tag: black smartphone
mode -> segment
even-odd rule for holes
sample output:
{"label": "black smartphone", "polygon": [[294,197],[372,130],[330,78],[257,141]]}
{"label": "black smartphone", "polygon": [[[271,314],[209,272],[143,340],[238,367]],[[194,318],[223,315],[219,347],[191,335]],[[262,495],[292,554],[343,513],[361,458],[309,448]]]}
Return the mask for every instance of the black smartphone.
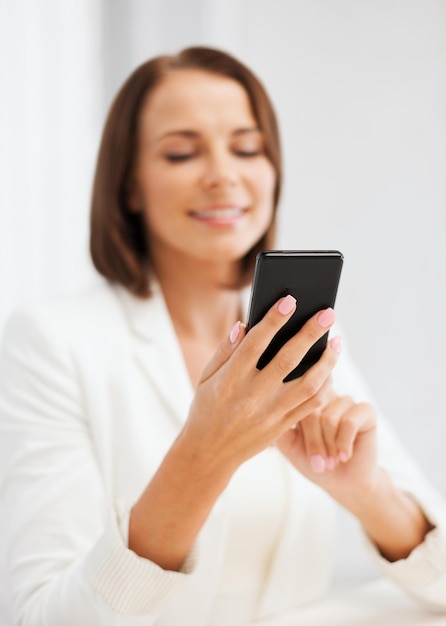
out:
{"label": "black smartphone", "polygon": [[[257,365],[258,369],[265,367],[284,344],[299,331],[307,320],[320,310],[330,307],[334,308],[343,262],[343,255],[338,250],[271,250],[261,252],[257,255],[250,301],[247,326],[248,331],[263,318],[266,313],[280,298],[290,294],[296,298],[297,304],[295,313],[273,338],[269,346],[261,356]],[[320,358],[326,346],[328,336],[328,332],[315,343],[296,368],[285,377],[284,382],[300,377]]]}

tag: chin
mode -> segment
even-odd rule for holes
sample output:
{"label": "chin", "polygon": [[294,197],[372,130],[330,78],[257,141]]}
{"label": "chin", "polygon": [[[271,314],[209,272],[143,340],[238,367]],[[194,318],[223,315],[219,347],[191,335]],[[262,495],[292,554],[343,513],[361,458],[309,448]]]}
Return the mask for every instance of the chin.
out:
{"label": "chin", "polygon": [[219,246],[215,245],[209,250],[200,255],[203,261],[206,261],[212,263],[239,263],[252,249],[255,245],[255,243],[251,243],[253,244],[236,246],[232,245]]}

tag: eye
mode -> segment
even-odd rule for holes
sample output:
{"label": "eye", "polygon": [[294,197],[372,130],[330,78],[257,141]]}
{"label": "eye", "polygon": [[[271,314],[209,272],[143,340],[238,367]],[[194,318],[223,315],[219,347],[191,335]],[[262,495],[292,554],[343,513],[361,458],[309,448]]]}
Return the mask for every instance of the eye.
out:
{"label": "eye", "polygon": [[249,132],[238,138],[232,143],[232,151],[237,157],[244,158],[253,158],[264,154],[264,144],[262,136],[257,132]]}
{"label": "eye", "polygon": [[179,163],[184,162],[194,157],[194,153],[170,153],[165,155],[165,159],[170,162],[175,163]]}
{"label": "eye", "polygon": [[237,156],[244,158],[256,157],[257,156],[263,154],[262,150],[258,149],[255,149],[251,150],[236,150],[234,151]]}

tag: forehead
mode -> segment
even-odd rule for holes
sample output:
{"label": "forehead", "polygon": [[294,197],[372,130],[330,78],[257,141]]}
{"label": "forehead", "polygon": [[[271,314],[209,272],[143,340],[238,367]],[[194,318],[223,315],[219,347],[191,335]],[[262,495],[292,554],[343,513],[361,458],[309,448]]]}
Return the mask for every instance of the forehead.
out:
{"label": "forehead", "polygon": [[250,126],[256,126],[256,121],[252,111],[248,95],[243,86],[235,80],[221,75],[193,69],[171,71],[149,95],[144,104],[141,114],[142,128],[148,132],[162,133],[173,128],[192,129],[202,126],[204,131],[207,128],[234,128]]}

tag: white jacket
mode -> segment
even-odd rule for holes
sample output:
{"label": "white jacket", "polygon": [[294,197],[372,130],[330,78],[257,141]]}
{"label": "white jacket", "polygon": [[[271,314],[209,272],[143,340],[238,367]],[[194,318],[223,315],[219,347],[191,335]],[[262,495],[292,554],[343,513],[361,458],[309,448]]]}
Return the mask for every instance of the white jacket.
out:
{"label": "white jacket", "polygon": [[[122,288],[105,285],[85,295],[49,305],[37,305],[14,315],[7,327],[0,364],[0,459],[1,505],[0,519],[1,565],[17,623],[25,626],[209,626],[225,547],[225,493],[216,504],[181,572],[168,572],[126,548],[129,511],[156,470],[186,418],[193,393],[172,325],[160,292],[147,301],[136,299]],[[330,582],[335,534],[332,501],[286,463],[292,492],[284,525],[260,603],[258,617],[276,614],[322,596]],[[406,560],[389,564],[369,545],[369,550],[384,572],[415,597],[432,606],[446,610],[446,503],[427,483],[382,419],[378,431],[380,464],[387,468],[398,486],[414,496],[436,527]],[[357,373],[344,353],[336,366],[335,383],[339,391],[363,400],[370,399]]]}

